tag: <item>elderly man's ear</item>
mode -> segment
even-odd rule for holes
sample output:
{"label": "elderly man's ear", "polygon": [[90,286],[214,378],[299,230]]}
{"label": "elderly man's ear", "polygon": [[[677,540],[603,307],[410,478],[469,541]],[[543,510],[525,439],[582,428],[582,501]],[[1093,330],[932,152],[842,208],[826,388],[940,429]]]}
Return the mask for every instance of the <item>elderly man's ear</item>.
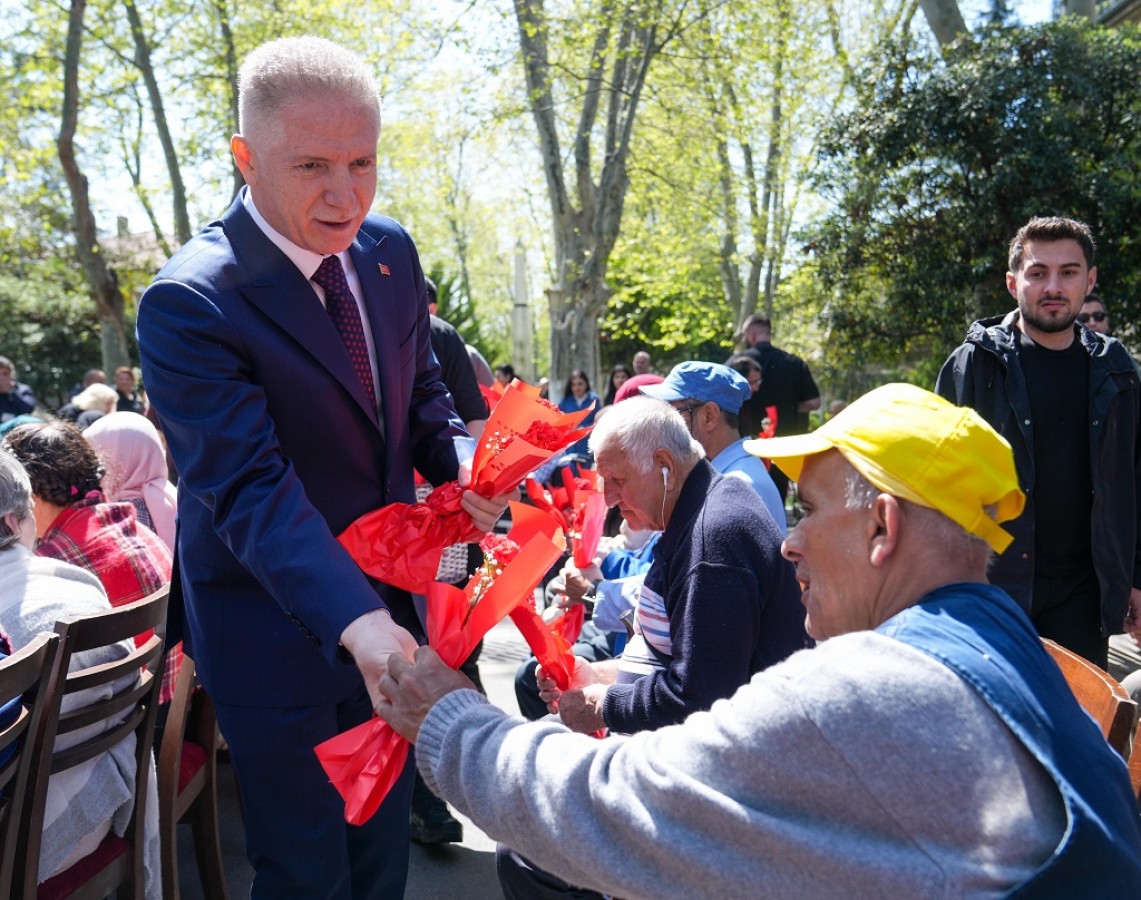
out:
{"label": "elderly man's ear", "polygon": [[876,498],[872,508],[869,512],[874,529],[869,545],[869,559],[872,565],[878,567],[884,565],[896,550],[899,542],[902,510],[898,499],[886,493],[881,493]]}

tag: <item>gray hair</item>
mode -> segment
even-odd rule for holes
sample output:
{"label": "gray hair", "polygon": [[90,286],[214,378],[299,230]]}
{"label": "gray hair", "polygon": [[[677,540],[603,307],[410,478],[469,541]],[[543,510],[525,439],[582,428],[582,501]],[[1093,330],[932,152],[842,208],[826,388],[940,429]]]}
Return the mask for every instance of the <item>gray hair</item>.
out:
{"label": "gray hair", "polygon": [[248,140],[292,102],[303,96],[327,94],[337,95],[349,101],[375,110],[379,122],[380,108],[377,85],[367,64],[359,55],[334,42],[314,35],[279,39],[263,44],[247,56],[238,73],[239,107],[239,131]]}
{"label": "gray hair", "polygon": [[[972,558],[981,553],[988,566],[995,556],[985,540],[970,533],[938,510],[896,497],[901,506],[907,513],[927,542],[942,547],[949,553],[965,552]],[[871,509],[880,494],[889,492],[881,490],[869,481],[850,464],[845,476],[845,506],[849,509]],[[988,507],[985,511],[993,517],[996,511],[994,507]]]}
{"label": "gray hair", "polygon": [[589,438],[590,451],[597,457],[604,449],[613,446],[624,454],[636,470],[644,474],[649,473],[653,465],[653,453],[659,449],[666,449],[682,464],[693,464],[705,456],[703,448],[689,433],[682,415],[665,402],[645,396],[630,398],[607,409],[606,414],[599,419]]}
{"label": "gray hair", "polygon": [[21,463],[13,456],[0,448],[0,551],[9,549],[20,541],[20,531],[12,532],[2,520],[7,515],[14,514],[19,522],[23,522],[33,514],[33,503],[32,490],[29,478]]}

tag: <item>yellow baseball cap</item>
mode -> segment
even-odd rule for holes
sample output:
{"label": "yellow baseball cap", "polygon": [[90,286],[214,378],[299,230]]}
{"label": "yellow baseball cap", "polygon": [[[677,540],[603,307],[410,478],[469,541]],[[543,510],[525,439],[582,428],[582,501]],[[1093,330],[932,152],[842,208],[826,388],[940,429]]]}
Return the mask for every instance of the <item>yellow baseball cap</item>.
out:
{"label": "yellow baseball cap", "polygon": [[[939,396],[913,385],[897,383],[871,390],[812,433],[744,442],[745,449],[756,456],[771,459],[791,480],[799,480],[806,457],[834,448],[875,487],[898,497],[943,513],[970,533],[983,539],[997,552],[1002,553],[1014,538],[997,524],[1020,516],[1025,504],[1009,443],[972,409],[955,406]],[[992,518],[984,509],[990,505],[996,510]]]}

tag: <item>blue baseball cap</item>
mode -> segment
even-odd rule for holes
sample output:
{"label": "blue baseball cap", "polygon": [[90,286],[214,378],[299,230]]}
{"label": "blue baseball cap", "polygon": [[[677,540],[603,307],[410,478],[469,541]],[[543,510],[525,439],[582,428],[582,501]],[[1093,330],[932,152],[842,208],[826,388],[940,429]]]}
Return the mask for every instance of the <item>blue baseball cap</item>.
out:
{"label": "blue baseball cap", "polygon": [[701,402],[713,402],[727,412],[735,414],[739,412],[742,405],[752,394],[747,378],[727,366],[708,362],[690,361],[676,365],[661,384],[643,386],[640,392],[650,397],[668,402],[675,402],[691,398]]}

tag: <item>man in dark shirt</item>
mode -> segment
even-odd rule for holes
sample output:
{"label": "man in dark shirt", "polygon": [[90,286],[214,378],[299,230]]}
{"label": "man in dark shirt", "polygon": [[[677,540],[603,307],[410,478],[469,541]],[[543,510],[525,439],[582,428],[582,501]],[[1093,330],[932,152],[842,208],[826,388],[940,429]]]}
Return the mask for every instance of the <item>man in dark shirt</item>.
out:
{"label": "man in dark shirt", "polygon": [[[782,436],[805,433],[809,430],[808,412],[819,408],[821,404],[820,392],[806,363],[797,356],[772,346],[771,319],[755,313],[746,320],[743,331],[746,348],[743,352],[754,359],[761,368],[762,376],[759,388],[742,407],[739,420],[741,437],[756,437],[766,429],[766,419],[770,417],[769,408],[773,408],[776,414],[775,435]],[[788,478],[774,466],[770,472],[783,498],[787,494]]]}
{"label": "man in dark shirt", "polygon": [[1034,218],[1016,234],[1010,245],[1007,285],[1019,308],[1006,315],[976,322],[940,372],[935,390],[954,402],[977,409],[1012,445],[1027,506],[1012,526],[1015,542],[990,569],[990,580],[1010,592],[1029,612],[1038,632],[1105,668],[1108,635],[1136,629],[1141,593],[1141,544],[1138,540],[1139,426],[1141,419],[1141,395],[1133,362],[1120,342],[1077,324],[1077,318],[1096,282],[1093,236],[1087,226],[1070,218]]}
{"label": "man in dark shirt", "polygon": [[30,387],[15,380],[15,369],[11,360],[5,357],[0,356],[0,422],[7,421],[17,416],[32,414],[36,404],[36,399]]}

